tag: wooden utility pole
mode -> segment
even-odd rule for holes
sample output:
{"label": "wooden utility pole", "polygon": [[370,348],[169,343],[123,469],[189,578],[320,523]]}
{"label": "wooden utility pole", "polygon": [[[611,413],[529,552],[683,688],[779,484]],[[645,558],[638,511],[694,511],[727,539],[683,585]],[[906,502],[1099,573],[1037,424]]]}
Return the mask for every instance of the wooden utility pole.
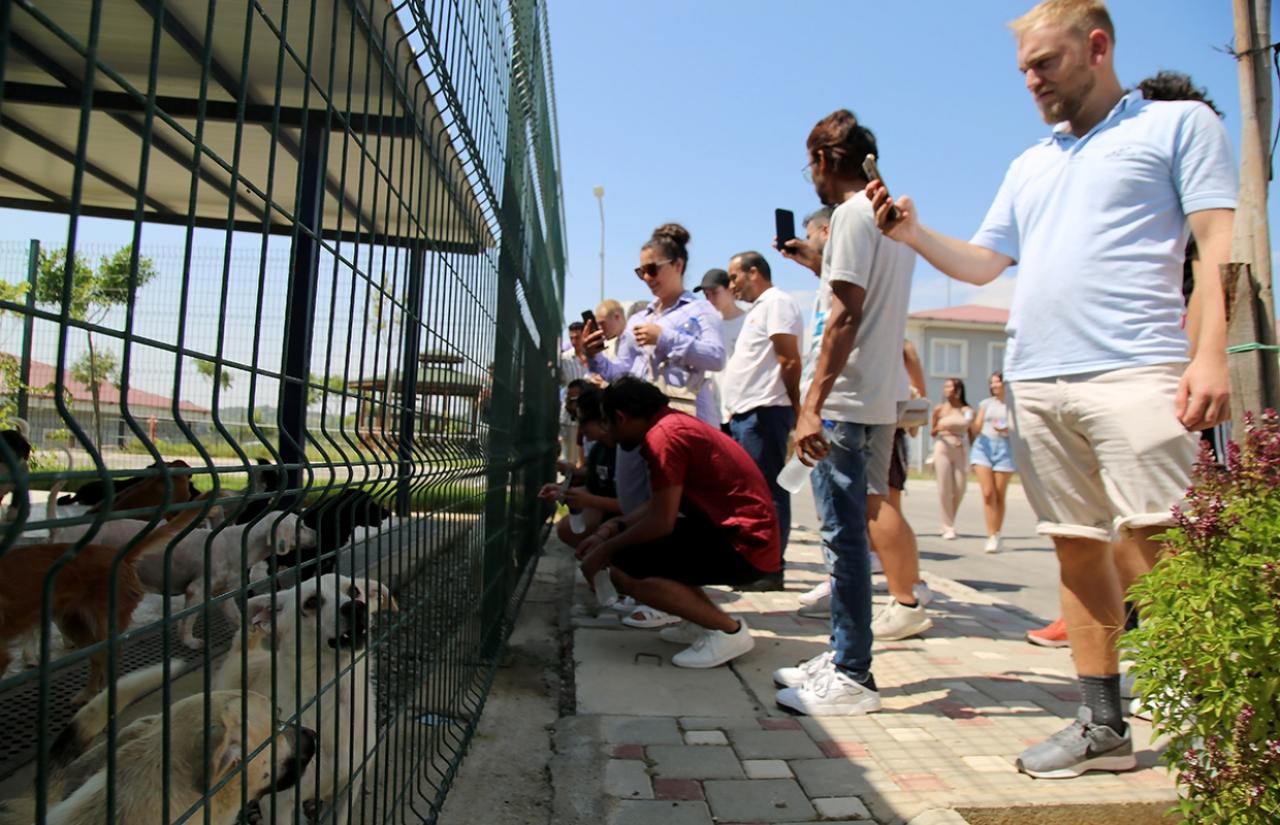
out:
{"label": "wooden utility pole", "polygon": [[[1276,338],[1267,206],[1270,171],[1269,151],[1272,114],[1272,57],[1270,31],[1270,0],[1233,0],[1235,43],[1240,89],[1242,132],[1240,187],[1234,226],[1232,262],[1223,268],[1222,276],[1227,290],[1229,319],[1228,346],[1240,348],[1230,356],[1233,424],[1240,429],[1244,412],[1280,406],[1280,362],[1274,349]],[[1236,438],[1243,437],[1238,428]]]}

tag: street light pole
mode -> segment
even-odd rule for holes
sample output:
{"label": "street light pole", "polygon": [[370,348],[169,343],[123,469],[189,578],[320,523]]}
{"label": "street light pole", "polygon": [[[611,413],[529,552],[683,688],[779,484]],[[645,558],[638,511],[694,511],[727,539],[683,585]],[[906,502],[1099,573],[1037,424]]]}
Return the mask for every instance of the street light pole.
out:
{"label": "street light pole", "polygon": [[600,301],[602,304],[605,299],[605,221],[603,201],[604,193],[604,188],[596,185],[593,189],[593,194],[597,198],[599,206],[601,231],[600,252]]}

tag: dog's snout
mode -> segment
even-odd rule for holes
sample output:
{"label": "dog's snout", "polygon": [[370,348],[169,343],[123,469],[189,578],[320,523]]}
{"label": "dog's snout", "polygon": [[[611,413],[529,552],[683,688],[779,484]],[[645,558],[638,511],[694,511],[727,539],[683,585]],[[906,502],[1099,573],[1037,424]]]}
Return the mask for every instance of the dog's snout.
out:
{"label": "dog's snout", "polygon": [[318,743],[318,736],[314,730],[304,727],[298,729],[295,745],[296,759],[304,769],[316,752]]}
{"label": "dog's snout", "polygon": [[368,614],[367,606],[364,602],[353,599],[342,604],[339,609],[339,614],[349,620],[366,626]]}

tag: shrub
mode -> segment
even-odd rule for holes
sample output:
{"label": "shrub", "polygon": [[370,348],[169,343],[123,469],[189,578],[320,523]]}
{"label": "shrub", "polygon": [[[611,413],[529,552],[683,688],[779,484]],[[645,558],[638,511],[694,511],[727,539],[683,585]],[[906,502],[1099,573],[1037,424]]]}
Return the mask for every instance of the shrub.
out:
{"label": "shrub", "polygon": [[1174,510],[1176,526],[1163,535],[1167,551],[1152,572],[1135,586],[1130,596],[1142,605],[1142,627],[1126,635],[1122,644],[1136,652],[1137,689],[1145,704],[1154,711],[1153,730],[1170,738],[1165,758],[1178,774],[1181,813],[1191,822],[1273,825],[1280,820],[1280,417],[1270,409],[1259,419],[1248,418],[1243,448],[1230,444],[1227,469],[1220,468],[1203,452],[1184,506]]}

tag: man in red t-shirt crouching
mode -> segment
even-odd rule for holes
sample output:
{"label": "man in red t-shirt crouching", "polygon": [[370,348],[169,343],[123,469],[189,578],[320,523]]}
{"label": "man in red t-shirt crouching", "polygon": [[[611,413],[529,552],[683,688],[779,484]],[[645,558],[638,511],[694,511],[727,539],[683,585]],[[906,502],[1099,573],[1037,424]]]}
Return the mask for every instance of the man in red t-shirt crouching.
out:
{"label": "man in red t-shirt crouching", "polygon": [[667,397],[657,387],[638,378],[623,377],[604,390],[603,407],[617,443],[625,449],[640,448],[648,466],[652,496],[641,508],[606,522],[578,547],[583,572],[590,583],[598,571],[609,567],[614,585],[640,602],[686,619],[681,625],[665,628],[659,634],[663,640],[690,645],[671,659],[677,667],[714,668],[750,651],[754,643],[744,622],[723,612],[701,589],[707,585],[739,586],[781,570],[780,532],[768,485],[756,464],[741,446],[717,429],[689,415],[669,409]]}

